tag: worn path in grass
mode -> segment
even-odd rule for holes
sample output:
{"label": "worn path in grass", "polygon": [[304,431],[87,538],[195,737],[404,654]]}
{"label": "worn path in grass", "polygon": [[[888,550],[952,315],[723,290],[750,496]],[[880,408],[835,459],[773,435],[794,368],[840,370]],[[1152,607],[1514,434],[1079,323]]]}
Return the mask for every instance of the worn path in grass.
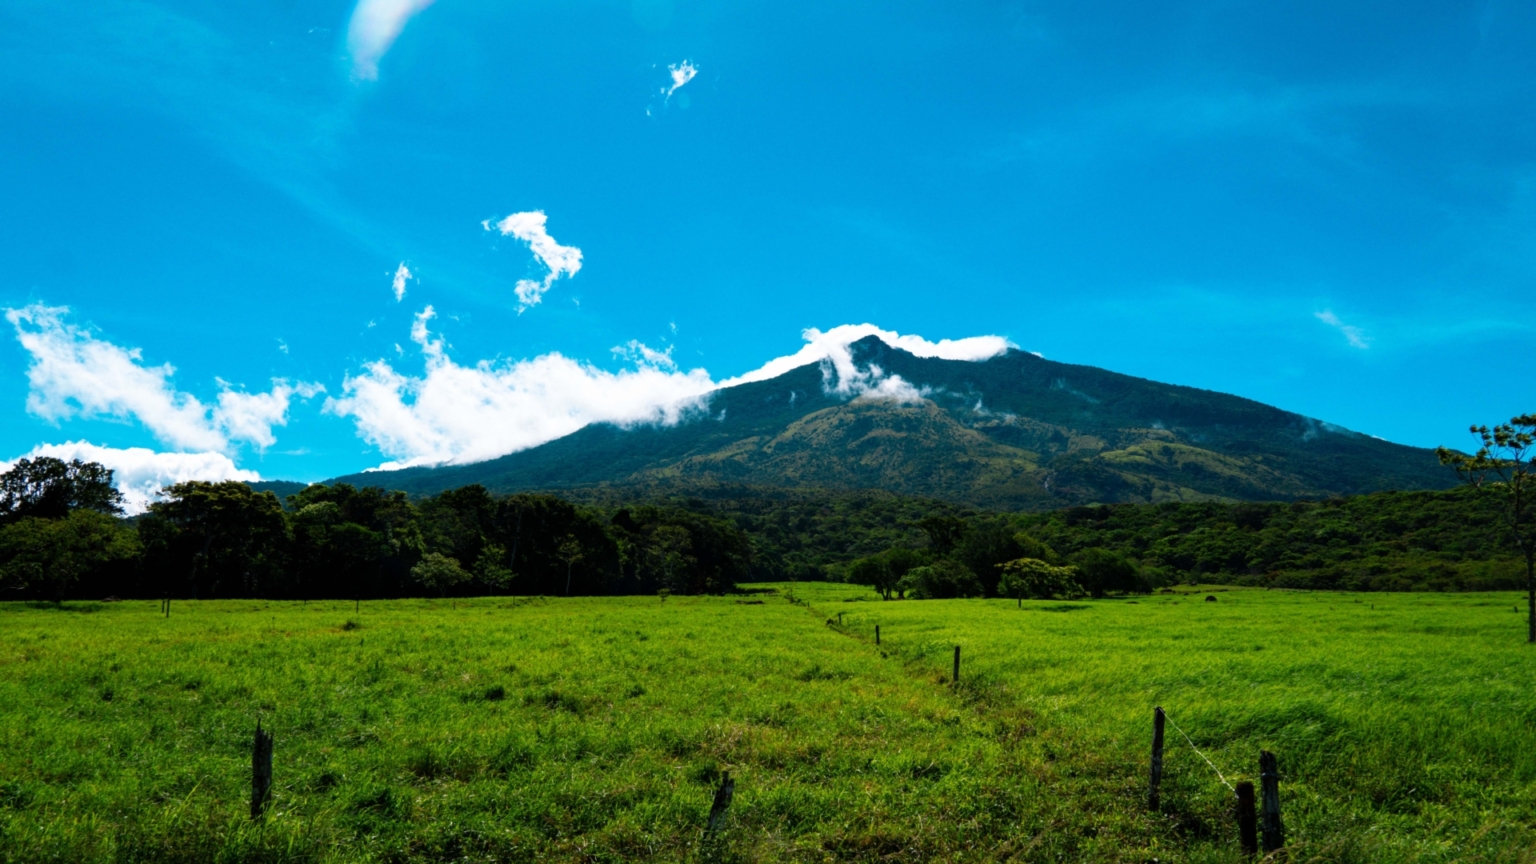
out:
{"label": "worn path in grass", "polygon": [[[722,598],[424,601],[301,604],[228,601],[177,604],[167,621],[152,602],[0,607],[0,860],[114,861],[839,860],[1009,860],[1238,861],[1225,789],[1189,749],[1171,746],[1166,816],[1141,813],[1149,706],[1161,703],[1224,770],[1251,775],[1259,746],[1280,752],[1297,860],[1532,861],[1532,661],[1507,597],[1299,595],[1231,592],[1209,605],[1185,597],[1090,603],[889,602],[851,586],[797,585],[795,605],[772,593]],[[246,818],[250,731],[257,716],[276,733],[276,796],[271,816],[259,827]],[[739,781],[726,836],[711,850],[698,844],[714,785],[725,768]],[[965,647],[961,687],[943,681],[955,643]]]}
{"label": "worn path in grass", "polygon": [[1524,616],[1510,594],[1355,594],[1212,589],[1123,600],[1066,602],[1012,601],[885,602],[851,585],[799,585],[794,593],[828,618],[841,611],[844,631],[869,643],[878,622],[886,654],[935,681],[948,673],[954,645],[962,645],[962,693],[980,716],[1015,717],[1046,735],[1052,751],[1074,765],[1072,794],[1087,806],[1135,794],[1144,782],[1152,707],[1160,704],[1216,766],[1210,768],[1176,730],[1169,727],[1166,808],[1176,836],[1232,838],[1230,792],[1219,777],[1256,780],[1260,749],[1277,752],[1284,777],[1285,819],[1296,860],[1536,861],[1536,649],[1523,643]]}

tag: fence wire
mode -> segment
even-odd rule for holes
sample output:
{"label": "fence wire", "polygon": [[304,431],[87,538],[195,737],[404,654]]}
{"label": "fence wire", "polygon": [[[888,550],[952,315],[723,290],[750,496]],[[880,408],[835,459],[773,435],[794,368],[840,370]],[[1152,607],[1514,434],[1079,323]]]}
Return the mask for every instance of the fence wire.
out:
{"label": "fence wire", "polygon": [[1195,746],[1190,738],[1167,713],[1163,711],[1164,716],[1174,727],[1186,741],[1190,748],[1195,751],[1216,774],[1221,781],[1227,788],[1235,793],[1235,788],[1227,780],[1220,770],[1199,748]]}

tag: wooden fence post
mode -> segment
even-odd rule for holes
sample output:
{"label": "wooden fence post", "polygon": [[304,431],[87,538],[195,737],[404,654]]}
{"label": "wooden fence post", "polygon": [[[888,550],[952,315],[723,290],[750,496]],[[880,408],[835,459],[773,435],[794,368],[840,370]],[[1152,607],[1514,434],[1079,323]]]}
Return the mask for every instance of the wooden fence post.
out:
{"label": "wooden fence post", "polygon": [[843,624],[843,615],[842,611],[837,613],[838,626],[841,627]]}
{"label": "wooden fence post", "polygon": [[1278,782],[1279,777],[1276,757],[1270,751],[1261,751],[1260,760],[1260,774],[1262,801],[1263,850],[1267,854],[1282,848],[1284,844],[1283,828],[1281,817]]}
{"label": "wooden fence post", "polygon": [[957,686],[960,679],[960,661],[961,647],[957,645],[954,649],[953,662],[953,668],[952,683]]}
{"label": "wooden fence post", "polygon": [[251,815],[253,820],[261,818],[269,800],[272,780],[272,764],[273,742],[271,734],[263,731],[259,719],[253,740],[252,761],[252,782]]}
{"label": "wooden fence post", "polygon": [[1241,781],[1236,786],[1237,812],[1240,846],[1243,853],[1249,856],[1256,854],[1258,847],[1256,824],[1255,795],[1253,783],[1249,781]]}
{"label": "wooden fence post", "polygon": [[1150,771],[1148,804],[1150,812],[1160,812],[1160,788],[1163,770],[1163,758],[1165,713],[1161,707],[1155,707]]}
{"label": "wooden fence post", "polygon": [[880,644],[880,625],[876,624],[875,627],[875,643],[878,647]]}
{"label": "wooden fence post", "polygon": [[732,801],[735,783],[728,771],[723,771],[721,777],[721,784],[715,794],[708,820],[706,833],[713,836],[722,828],[727,811]]}

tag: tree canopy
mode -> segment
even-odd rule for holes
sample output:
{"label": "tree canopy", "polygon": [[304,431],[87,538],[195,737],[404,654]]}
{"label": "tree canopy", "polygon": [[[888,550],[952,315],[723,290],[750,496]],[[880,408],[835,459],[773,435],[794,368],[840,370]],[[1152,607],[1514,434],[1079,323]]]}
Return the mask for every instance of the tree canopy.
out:
{"label": "tree canopy", "polygon": [[113,471],[97,463],[74,460],[67,462],[51,457],[39,457],[31,459],[21,459],[0,476],[0,524],[28,517],[59,519],[78,509],[86,509],[109,515],[120,515],[123,511],[123,495],[113,486]]}

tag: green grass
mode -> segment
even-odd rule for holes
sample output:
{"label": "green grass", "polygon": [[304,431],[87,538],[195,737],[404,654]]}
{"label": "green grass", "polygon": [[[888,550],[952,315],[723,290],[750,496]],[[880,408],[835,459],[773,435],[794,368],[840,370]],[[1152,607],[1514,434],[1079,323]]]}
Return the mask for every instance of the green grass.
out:
{"label": "green grass", "polygon": [[[0,861],[919,861],[1239,861],[1228,790],[1171,727],[1163,814],[1143,812],[1151,707],[1159,704],[1231,780],[1254,777],[1260,747],[1279,754],[1292,861],[1536,861],[1536,660],[1510,595],[1366,595],[1233,591],[1094,602],[882,601],[855,586],[799,584],[778,592],[721,598],[423,601],[349,603],[183,602],[164,620],[153,602],[0,606]],[[258,716],[275,735],[275,802],[264,823],[248,819],[250,735]],[[700,842],[714,787],[724,769],[739,781],[724,837]],[[964,646],[960,686],[947,681],[953,645]]]}

